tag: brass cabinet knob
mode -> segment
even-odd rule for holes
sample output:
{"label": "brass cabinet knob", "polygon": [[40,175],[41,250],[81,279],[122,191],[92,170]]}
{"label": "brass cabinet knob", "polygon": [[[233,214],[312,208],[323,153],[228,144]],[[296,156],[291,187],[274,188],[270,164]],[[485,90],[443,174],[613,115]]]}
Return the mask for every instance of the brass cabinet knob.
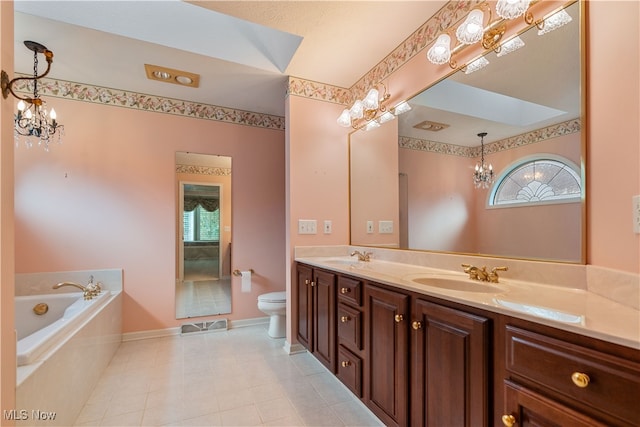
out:
{"label": "brass cabinet knob", "polygon": [[305,285],[309,285],[310,284],[310,280],[309,279],[305,279]]}
{"label": "brass cabinet knob", "polygon": [[310,284],[313,288],[315,286],[315,282],[313,281],[311,281]]}
{"label": "brass cabinet knob", "polygon": [[590,379],[590,378],[587,374],[579,372],[574,372],[571,376],[571,378],[573,382],[576,386],[581,388],[585,388],[589,385]]}
{"label": "brass cabinet knob", "polygon": [[350,292],[352,290],[349,288],[344,287],[340,289],[341,294],[346,294]]}
{"label": "brass cabinet knob", "polygon": [[422,328],[422,322],[418,321],[413,321],[412,323],[412,327],[414,330],[418,330]]}
{"label": "brass cabinet knob", "polygon": [[346,323],[346,322],[350,321],[350,317],[348,316],[342,316],[340,319],[342,323]]}
{"label": "brass cabinet knob", "polygon": [[503,415],[501,419],[502,419],[503,424],[507,427],[512,427],[516,424],[516,420],[514,416],[512,415]]}
{"label": "brass cabinet knob", "polygon": [[400,323],[404,318],[402,314],[396,314],[394,317],[394,319],[396,323]]}
{"label": "brass cabinet knob", "polygon": [[351,362],[349,361],[342,361],[341,364],[342,367],[346,368],[350,366],[351,364]]}

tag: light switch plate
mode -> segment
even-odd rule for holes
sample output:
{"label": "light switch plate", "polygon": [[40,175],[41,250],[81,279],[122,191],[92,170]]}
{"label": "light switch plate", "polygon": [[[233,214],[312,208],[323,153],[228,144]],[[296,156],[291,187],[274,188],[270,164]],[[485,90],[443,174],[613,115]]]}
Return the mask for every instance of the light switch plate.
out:
{"label": "light switch plate", "polygon": [[372,221],[367,221],[366,226],[366,230],[367,234],[372,234],[374,231],[374,222]]}
{"label": "light switch plate", "polygon": [[299,219],[298,222],[298,234],[317,234],[317,221],[315,220],[307,220]]}
{"label": "light switch plate", "polygon": [[379,228],[379,233],[382,234],[392,234],[393,232],[393,221],[387,220],[382,220],[378,222]]}
{"label": "light switch plate", "polygon": [[324,229],[324,234],[331,234],[332,230],[332,221],[330,220],[324,220],[324,226],[323,231]]}

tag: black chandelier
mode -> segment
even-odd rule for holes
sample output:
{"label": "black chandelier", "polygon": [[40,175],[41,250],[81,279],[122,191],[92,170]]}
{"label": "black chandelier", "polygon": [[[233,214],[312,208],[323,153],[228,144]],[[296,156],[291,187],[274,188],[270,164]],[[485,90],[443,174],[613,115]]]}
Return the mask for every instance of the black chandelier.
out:
{"label": "black chandelier", "polygon": [[[31,147],[34,139],[38,140],[38,145],[43,147],[47,152],[53,139],[57,134],[57,142],[61,142],[61,137],[64,132],[64,126],[59,124],[56,119],[56,114],[53,108],[48,112],[44,102],[38,94],[38,80],[44,77],[49,73],[53,59],[53,52],[41,44],[33,41],[24,41],[25,46],[34,53],[33,77],[18,77],[9,81],[7,73],[2,70],[2,97],[7,98],[9,93],[19,100],[15,117],[14,135],[17,143],[24,136],[27,147]],[[32,81],[33,89],[33,96],[18,96],[13,89],[13,85],[20,80]],[[43,74],[38,75],[38,53],[43,54],[47,63],[47,69]]]}

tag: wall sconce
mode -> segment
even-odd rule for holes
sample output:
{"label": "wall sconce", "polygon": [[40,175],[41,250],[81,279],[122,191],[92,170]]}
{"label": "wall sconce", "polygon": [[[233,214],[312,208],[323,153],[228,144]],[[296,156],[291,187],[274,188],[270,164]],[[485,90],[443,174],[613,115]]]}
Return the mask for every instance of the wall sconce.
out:
{"label": "wall sconce", "polygon": [[[351,127],[357,130],[371,130],[377,128],[382,124],[392,120],[398,115],[410,110],[411,108],[407,102],[403,101],[388,110],[385,104],[390,97],[385,85],[380,82],[377,86],[369,90],[365,98],[356,100],[351,108],[343,110],[337,120],[338,125],[345,127]],[[384,91],[382,97],[380,97],[380,92],[377,87],[381,85]]]}
{"label": "wall sconce", "polygon": [[[20,100],[17,106],[18,110],[15,117],[14,135],[17,143],[20,136],[26,137],[25,142],[28,148],[32,146],[31,137],[38,138],[38,144],[48,151],[51,138],[57,133],[59,143],[64,127],[57,122],[54,108],[49,112],[44,105],[46,103],[39,97],[37,88],[38,80],[44,77],[49,73],[53,59],[53,53],[40,43],[29,41],[24,41],[25,46],[34,52],[34,77],[20,77],[9,80],[7,73],[3,69],[1,75],[1,86],[3,98],[7,98],[9,93]],[[19,80],[28,80],[33,82],[33,97],[23,97],[16,94],[13,89],[13,85]],[[38,53],[43,54],[47,62],[47,70],[42,74],[38,76]]]}
{"label": "wall sconce", "polygon": [[483,140],[487,133],[485,132],[481,132],[476,135],[481,138],[481,158],[480,162],[476,164],[473,177],[473,181],[475,188],[479,188],[488,189],[490,185],[494,182],[494,176],[493,169],[491,164],[487,165],[485,164],[484,155],[484,145]]}

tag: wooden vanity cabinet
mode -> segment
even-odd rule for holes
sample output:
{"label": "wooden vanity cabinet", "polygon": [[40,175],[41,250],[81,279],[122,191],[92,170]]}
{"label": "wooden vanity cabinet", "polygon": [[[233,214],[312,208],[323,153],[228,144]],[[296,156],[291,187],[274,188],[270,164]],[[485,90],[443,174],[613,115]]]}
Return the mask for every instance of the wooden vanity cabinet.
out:
{"label": "wooden vanity cabinet", "polygon": [[322,363],[334,374],[336,370],[336,274],[325,270],[312,268],[298,263],[297,268],[297,306],[298,310],[297,321],[297,339],[303,345]]}
{"label": "wooden vanity cabinet", "polygon": [[620,426],[640,426],[640,360],[638,351],[533,323],[524,323],[517,319],[511,319],[504,328],[505,349],[504,410],[502,420],[505,425],[567,425],[578,426],[597,425]]}
{"label": "wooden vanity cabinet", "polygon": [[364,403],[388,426],[408,426],[409,394],[409,332],[408,325],[410,296],[404,293],[383,288],[372,284],[366,284],[364,292],[365,306],[365,344]]}
{"label": "wooden vanity cabinet", "polygon": [[340,275],[337,280],[337,339],[338,345],[337,376],[357,397],[362,398],[363,371],[364,359],[363,322],[362,297],[363,282],[358,279]]}
{"label": "wooden vanity cabinet", "polygon": [[490,422],[490,345],[490,320],[467,312],[433,303],[416,297],[412,304],[411,339],[411,426],[488,426]]}

